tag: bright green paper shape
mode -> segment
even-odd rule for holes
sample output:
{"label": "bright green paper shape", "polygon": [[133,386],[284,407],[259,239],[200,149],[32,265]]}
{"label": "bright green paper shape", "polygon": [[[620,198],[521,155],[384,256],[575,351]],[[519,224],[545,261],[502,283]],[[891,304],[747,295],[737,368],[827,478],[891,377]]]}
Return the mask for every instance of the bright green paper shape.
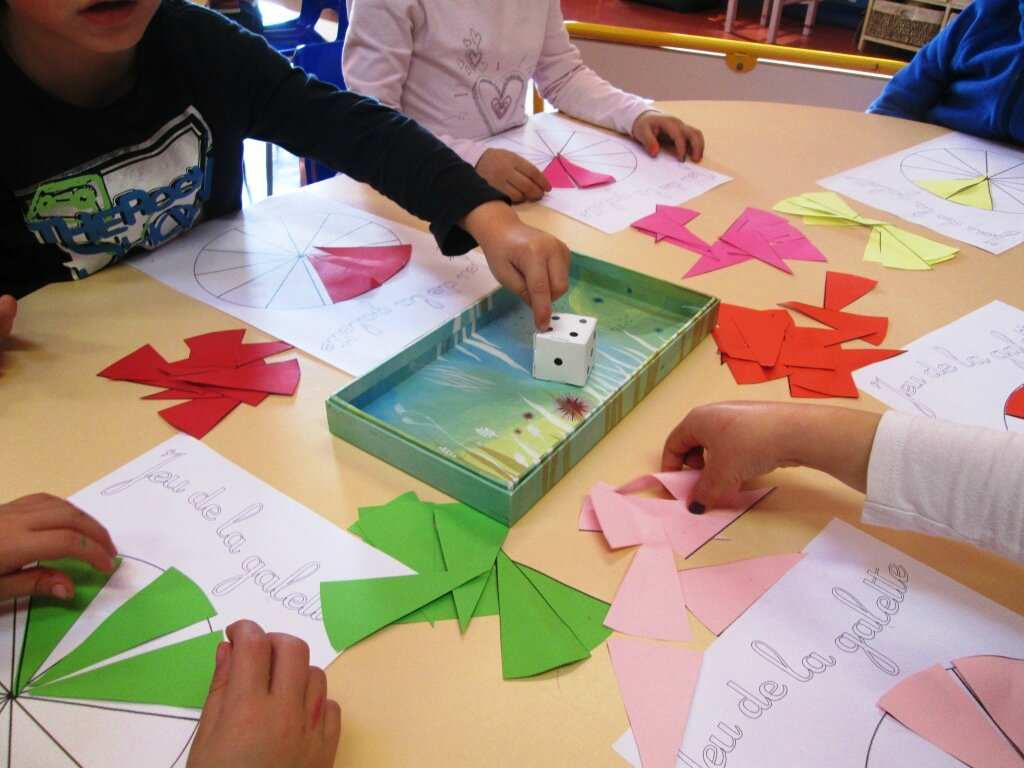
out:
{"label": "bright green paper shape", "polygon": [[[104,573],[83,562],[69,558],[53,561],[40,561],[38,566],[63,571],[71,578],[75,588],[75,595],[69,600],[60,600],[46,596],[33,596],[30,603],[21,660],[15,687],[15,695],[23,689],[111,577],[114,573]],[[121,559],[115,557],[115,569],[120,565]]]}
{"label": "bright green paper shape", "polygon": [[[444,572],[446,568],[440,542],[434,526],[434,510],[432,504],[420,500],[414,492],[407,492],[385,504],[360,508],[358,526],[365,541],[394,558],[418,573]],[[418,608],[423,614],[422,619],[432,623],[445,619],[454,607],[453,599],[442,597]]]}
{"label": "bright green paper shape", "polygon": [[481,572],[479,576],[453,590],[454,601],[461,631],[465,631],[486,585],[489,573],[508,533],[507,527],[464,504],[435,504],[435,524],[445,561],[452,568],[463,568]]}
{"label": "bright green paper shape", "polygon": [[609,604],[576,589],[545,574],[520,563],[516,563],[521,572],[525,575],[545,600],[588,650],[593,650],[611,635],[612,630],[604,625],[604,621],[610,608]]}
{"label": "bright green paper shape", "polygon": [[920,187],[942,198],[961,204],[985,210],[992,210],[993,206],[989,181],[987,176],[982,175],[972,179],[949,179],[925,180],[914,182]]}
{"label": "bright green paper shape", "polygon": [[497,557],[498,592],[500,612],[500,630],[503,678],[510,679],[532,676],[590,657],[589,651],[555,612],[520,568],[501,551]]}
{"label": "bright green paper shape", "polygon": [[175,568],[169,568],[148,585],[127,600],[112,613],[75,649],[41,675],[34,684],[40,686],[117,655],[150,641],[214,616],[216,612],[201,588]]}
{"label": "bright green paper shape", "polygon": [[223,639],[223,633],[216,631],[150,651],[30,689],[32,695],[60,698],[98,700],[202,708],[207,697],[215,666],[216,647]]}
{"label": "bright green paper shape", "polygon": [[[483,577],[485,585],[473,611],[472,618],[484,616],[494,616],[499,614],[496,569],[493,565],[490,571],[487,575],[482,574],[467,582],[467,585]],[[395,621],[394,624],[409,624],[427,620],[422,611],[416,611]],[[457,616],[455,604],[450,595],[446,595],[449,599],[445,607],[449,612],[439,618],[442,620],[455,620]]]}
{"label": "bright green paper shape", "polygon": [[420,608],[476,576],[476,572],[452,571],[321,583],[321,599],[325,629],[333,648],[340,652],[399,619]]}

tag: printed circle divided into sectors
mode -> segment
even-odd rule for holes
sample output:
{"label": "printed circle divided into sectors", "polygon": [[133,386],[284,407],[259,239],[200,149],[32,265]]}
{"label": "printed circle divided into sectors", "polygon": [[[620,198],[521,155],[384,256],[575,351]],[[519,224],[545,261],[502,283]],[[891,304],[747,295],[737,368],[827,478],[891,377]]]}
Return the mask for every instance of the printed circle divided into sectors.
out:
{"label": "printed circle divided into sectors", "polygon": [[140,764],[157,768],[182,768],[198,723],[199,710],[183,708],[182,698],[197,698],[181,691],[209,685],[209,676],[200,671],[209,655],[223,636],[209,623],[212,607],[202,590],[179,571],[121,555],[120,567],[110,577],[69,561],[51,564],[67,570],[76,584],[76,596],[70,604],[44,598],[25,599],[0,607],[0,768],[137,768]]}
{"label": "printed circle divided into sectors", "polygon": [[356,247],[398,245],[402,242],[388,227],[370,219],[344,213],[329,213],[257,218],[246,221],[214,238],[201,249],[195,261],[195,277],[204,290],[223,301],[246,307],[277,310],[308,309],[333,305],[334,301],[310,260],[317,255],[319,247]]}
{"label": "printed circle divided into sectors", "polygon": [[950,202],[978,209],[1006,213],[1024,213],[1024,162],[1017,156],[987,150],[963,148],[925,149],[909,155],[901,161],[900,167],[904,177],[921,189]]}
{"label": "printed circle divided into sectors", "polygon": [[637,157],[632,148],[616,139],[597,133],[572,129],[541,129],[513,137],[498,135],[484,142],[489,147],[508,150],[521,156],[542,171],[559,155],[575,164],[593,172],[608,174],[618,182],[627,178],[637,170]]}

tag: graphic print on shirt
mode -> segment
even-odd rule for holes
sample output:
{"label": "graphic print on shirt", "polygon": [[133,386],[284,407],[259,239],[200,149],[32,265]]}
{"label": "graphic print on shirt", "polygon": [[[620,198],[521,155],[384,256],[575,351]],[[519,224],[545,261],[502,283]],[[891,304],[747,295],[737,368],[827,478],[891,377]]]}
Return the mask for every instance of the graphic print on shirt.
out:
{"label": "graphic print on shirt", "polygon": [[520,71],[513,70],[502,75],[500,62],[490,73],[490,65],[484,62],[481,49],[482,37],[479,31],[471,28],[463,39],[464,55],[458,61],[459,68],[472,80],[470,91],[477,110],[492,135],[519,124],[520,111],[517,107],[525,102],[527,79]]}
{"label": "graphic print on shirt", "polygon": [[163,126],[147,141],[121,149],[90,161],[36,186],[17,193],[29,229],[40,243],[56,245],[71,258],[65,263],[75,278],[84,277],[121,260],[135,248],[153,249],[194,226],[201,218],[202,203],[208,196],[209,152],[212,142],[210,131],[202,117],[191,107]]}

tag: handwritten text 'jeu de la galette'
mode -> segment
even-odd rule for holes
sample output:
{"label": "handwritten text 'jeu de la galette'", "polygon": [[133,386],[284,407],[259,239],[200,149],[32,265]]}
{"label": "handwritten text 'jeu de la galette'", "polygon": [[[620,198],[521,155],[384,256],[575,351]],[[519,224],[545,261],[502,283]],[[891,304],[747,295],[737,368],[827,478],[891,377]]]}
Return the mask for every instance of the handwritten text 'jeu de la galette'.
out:
{"label": "handwritten text 'jeu de la galette'", "polygon": [[218,501],[228,490],[222,486],[210,491],[197,490],[189,493],[190,480],[182,474],[172,471],[167,467],[188,455],[182,451],[169,450],[162,454],[158,463],[138,474],[102,489],[101,494],[107,496],[121,493],[139,484],[146,484],[158,486],[173,494],[181,496],[186,505],[214,526],[212,530],[229,554],[242,557],[240,567],[241,571],[215,584],[210,591],[215,596],[223,596],[249,582],[285,608],[314,621],[323,621],[319,593],[307,594],[293,586],[314,575],[320,568],[320,562],[310,561],[296,568],[286,576],[281,576],[257,554],[244,555],[248,541],[244,531],[244,523],[254,518],[264,510],[264,503],[253,502],[233,513],[227,513]]}
{"label": "handwritten text 'jeu de la galette'", "polygon": [[[868,571],[859,588],[864,598],[843,587],[832,587],[831,596],[848,608],[857,617],[852,624],[834,637],[834,646],[849,657],[861,657],[874,668],[889,676],[897,676],[901,670],[898,664],[872,643],[885,630],[904,604],[910,579],[907,569],[900,564],[890,564],[885,574],[878,568]],[[748,720],[758,720],[786,697],[791,686],[811,684],[837,666],[843,657],[812,651],[795,662],[796,655],[788,656],[775,649],[770,643],[757,639],[749,644],[754,653],[782,673],[780,679],[766,679],[758,684],[748,685],[729,679],[725,684],[735,696],[737,711]],[[739,721],[732,724],[720,721],[696,758],[681,749],[678,758],[689,768],[721,768],[727,765],[729,755],[738,747],[744,734]]]}

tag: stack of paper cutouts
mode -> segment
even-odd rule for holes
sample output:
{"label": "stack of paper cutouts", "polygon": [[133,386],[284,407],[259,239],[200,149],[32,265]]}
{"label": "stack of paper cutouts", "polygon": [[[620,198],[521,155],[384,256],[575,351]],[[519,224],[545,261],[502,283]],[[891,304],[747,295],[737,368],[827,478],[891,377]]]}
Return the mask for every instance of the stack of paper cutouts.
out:
{"label": "stack of paper cutouts", "polygon": [[[104,592],[112,575],[102,573],[78,561],[69,559],[45,564],[65,572],[74,580],[76,592],[70,602],[35,595],[29,606],[24,640],[14,677],[13,698],[56,700],[92,700],[198,708],[203,706],[214,670],[217,646],[223,639],[222,633],[211,629],[209,622],[216,612],[202,589],[174,567],[161,572],[143,588],[125,598],[122,585]],[[100,618],[86,612],[95,604],[111,602],[113,608]],[[77,641],[69,647],[64,639],[76,632]],[[87,625],[83,635],[79,623]]]}
{"label": "stack of paper cutouts", "polygon": [[999,656],[974,656],[955,660],[950,670],[940,663],[906,677],[880,699],[877,705],[907,728],[968,766],[1024,767],[1024,660]]}
{"label": "stack of paper cutouts", "polygon": [[608,184],[616,181],[613,176],[606,174],[592,171],[570,161],[560,154],[555,156],[542,172],[554,189],[581,189]]}
{"label": "stack of paper cutouts", "polygon": [[713,244],[709,244],[686,228],[689,222],[699,215],[695,210],[658,204],[654,213],[633,222],[633,227],[656,238],[656,242],[664,241],[699,254],[700,258],[683,277],[688,278],[751,260],[758,260],[787,273],[792,273],[792,269],[786,264],[786,260],[814,261],[823,262],[827,259],[805,236],[785,219],[770,212],[748,207]]}
{"label": "stack of paper cutouts", "polygon": [[[821,323],[819,327],[797,326],[792,316],[784,310],[758,310],[724,303],[720,305],[717,326],[712,332],[722,358],[738,384],[753,384],[787,377],[791,396],[809,398],[838,397],[857,398],[859,393],[851,372],[869,364],[901,354],[903,350],[878,348],[886,336],[888,325],[887,317],[855,314],[844,310],[847,306],[870,291],[876,284],[874,280],[838,272],[826,272],[823,307],[799,302],[785,302],[779,305]],[[877,348],[845,348],[841,344],[859,339]]]}
{"label": "stack of paper cutouts", "polygon": [[849,207],[839,195],[833,192],[814,192],[786,199],[774,206],[773,210],[802,217],[803,222],[809,224],[839,226],[863,226],[871,228],[864,254],[864,260],[879,263],[886,267],[909,270],[929,270],[936,264],[953,258],[959,252],[957,248],[945,245],[877,220],[862,217]]}
{"label": "stack of paper cutouts", "polygon": [[292,349],[291,345],[278,341],[243,343],[244,329],[210,332],[184,340],[190,351],[188,358],[169,362],[150,345],[146,344],[97,374],[113,380],[136,382],[165,389],[142,398],[149,400],[182,400],[186,402],[159,411],[160,415],[174,427],[196,438],[201,438],[241,403],[257,407],[269,394],[292,395],[296,390],[300,375],[299,363],[294,359],[269,364],[264,358]]}
{"label": "stack of paper cutouts", "polygon": [[334,649],[342,651],[390,624],[407,622],[457,619],[463,631],[475,616],[499,615],[503,675],[506,679],[533,676],[589,657],[591,651],[611,634],[603,624],[609,605],[520,563],[513,562],[501,549],[509,529],[462,503],[440,504],[421,501],[411,491],[383,505],[359,508],[359,520],[350,529],[368,543],[404,563],[417,573],[407,576],[322,583],[321,591],[325,628]]}
{"label": "stack of paper cutouts", "polygon": [[319,246],[308,257],[333,302],[338,303],[356,297],[382,285],[406,266],[411,257],[412,249],[411,243],[397,245],[342,247]]}
{"label": "stack of paper cutouts", "polygon": [[[657,640],[690,641],[689,610],[714,634],[719,634],[803,557],[799,554],[787,554],[750,559],[714,566],[676,571],[676,556],[686,558],[722,531],[769,492],[769,488],[742,491],[737,488],[723,504],[700,515],[690,513],[685,503],[700,474],[694,470],[645,475],[615,489],[606,483],[594,484],[580,511],[579,530],[602,532],[610,549],[638,547],[605,620],[605,625],[622,633]],[[608,642],[612,663],[644,768],[674,767],[703,654],[689,649],[624,638],[614,638]],[[671,499],[636,495],[651,488],[669,492]]]}

